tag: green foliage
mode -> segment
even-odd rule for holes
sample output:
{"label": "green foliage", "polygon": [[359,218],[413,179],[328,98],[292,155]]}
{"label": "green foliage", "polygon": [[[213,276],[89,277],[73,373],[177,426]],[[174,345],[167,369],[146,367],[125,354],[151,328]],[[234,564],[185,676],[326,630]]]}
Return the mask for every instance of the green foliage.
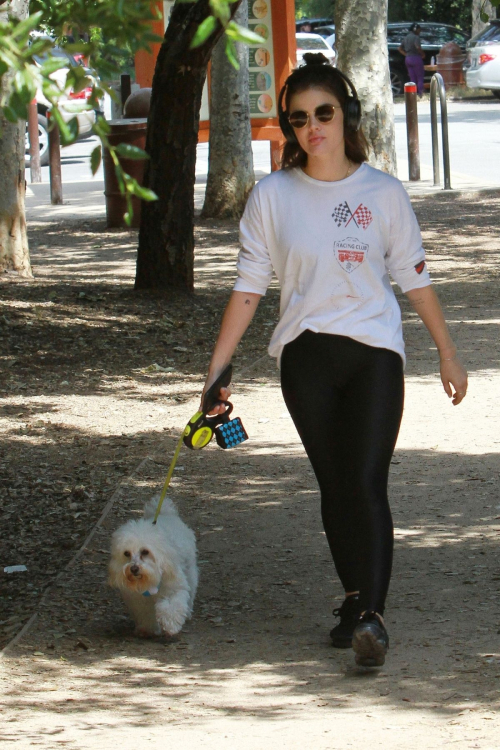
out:
{"label": "green foliage", "polygon": [[[32,15],[22,21],[11,17],[0,23],[0,85],[5,75],[9,74],[0,105],[7,120],[14,122],[28,119],[28,106],[39,90],[50,103],[49,128],[58,126],[62,145],[70,145],[78,136],[78,122],[76,116],[66,121],[61,112],[60,105],[63,98],[66,111],[73,112],[83,109],[97,109],[105,92],[116,96],[102,80],[116,75],[121,67],[116,63],[124,54],[129,55],[140,49],[150,49],[151,42],[162,41],[145,22],[157,18],[149,0],[33,0],[31,4]],[[129,223],[132,217],[131,195],[135,195],[144,200],[156,200],[156,194],[145,189],[124,171],[118,156],[134,159],[148,158],[145,152],[132,146],[112,146],[107,139],[109,127],[101,117],[93,127],[94,133],[100,138],[102,146],[109,149],[121,188],[127,197]],[[92,60],[93,68],[89,71],[80,66],[73,66],[60,57],[50,55],[56,41],[70,53],[80,52]],[[67,18],[72,20],[78,36],[84,32],[88,41],[78,40],[69,43],[67,35]],[[84,102],[70,102],[67,98],[68,92],[78,93],[87,88],[91,89],[90,98]],[[91,169],[95,175],[101,160],[101,147],[97,147],[91,154]],[[33,31],[42,28],[52,34],[51,38],[31,37]],[[53,76],[59,71],[64,71],[64,75]]]}
{"label": "green foliage", "polygon": [[299,20],[302,18],[329,18],[333,20],[334,16],[334,10],[335,4],[334,0],[296,0],[295,6],[296,8],[296,19]]}
{"label": "green foliage", "polygon": [[[388,18],[389,22],[406,21],[417,21],[447,23],[470,33],[472,20],[472,5],[471,0],[389,0]],[[481,17],[485,22],[490,19],[484,12],[484,5]],[[492,5],[498,7],[500,4],[500,0],[492,0]]]}
{"label": "green foliage", "polygon": [[128,46],[133,54],[140,49],[149,49],[150,44],[161,39],[151,31],[148,21],[155,20],[158,16],[149,0],[98,0],[30,0],[30,13],[41,12],[44,27],[51,30],[58,39],[64,39],[68,32],[68,22],[77,33],[90,35],[89,43],[91,52],[100,52],[99,45],[105,41],[121,49]]}
{"label": "green foliage", "polygon": [[138,147],[134,146],[130,144],[123,143],[116,146],[116,151],[121,157],[133,160],[142,160],[149,159],[149,155],[142,149]]}
{"label": "green foliage", "polygon": [[202,45],[210,37],[217,27],[217,19],[213,16],[208,16],[199,26],[195,34],[191,43],[191,49],[195,48]]}
{"label": "green foliage", "polygon": [[91,154],[91,167],[92,175],[96,174],[98,170],[102,160],[102,151],[101,146],[96,146],[93,150]]}
{"label": "green foliage", "polygon": [[[49,128],[58,125],[62,144],[69,145],[78,137],[78,122],[76,116],[66,122],[59,107],[63,98],[65,109],[71,112],[81,109],[97,109],[105,92],[116,99],[116,95],[104,82],[117,76],[123,66],[123,60],[133,56],[140,49],[150,50],[151,43],[163,41],[151,31],[151,22],[159,16],[151,0],[30,0],[30,16],[22,21],[12,17],[0,23],[0,86],[8,75],[0,107],[6,119],[12,122],[28,119],[28,106],[40,89],[50,104]],[[157,196],[125,172],[119,158],[145,159],[148,155],[140,149],[124,144],[113,146],[108,141],[109,125],[99,116],[92,130],[101,140],[101,145],[91,153],[91,169],[95,175],[101,160],[101,147],[108,149],[114,164],[119,187],[126,197],[128,210],[125,219],[130,225],[132,217],[132,195],[147,201],[156,200]],[[238,67],[234,46],[237,41],[250,44],[264,41],[261,37],[231,21],[231,6],[236,0],[209,0],[211,14],[200,24],[190,48],[202,45],[222,25],[226,35],[226,49],[228,57],[234,66]],[[82,52],[92,69],[69,65],[62,59],[50,54],[56,43],[71,54]],[[88,88],[92,90],[90,96],[85,102],[68,103],[68,92],[78,93]],[[31,34],[41,28],[50,36],[42,38]],[[54,76],[62,71],[66,74]]]}
{"label": "green foliage", "polygon": [[[210,7],[212,11],[213,15],[208,16],[199,26],[194,36],[190,45],[191,50],[204,44],[218,27],[219,23],[223,25],[226,38],[225,47],[226,54],[230,63],[238,70],[240,66],[237,57],[235,46],[236,41],[246,44],[259,44],[265,41],[261,36],[231,20],[231,11],[230,6],[236,0],[209,0]],[[187,0],[181,0],[183,3]]]}

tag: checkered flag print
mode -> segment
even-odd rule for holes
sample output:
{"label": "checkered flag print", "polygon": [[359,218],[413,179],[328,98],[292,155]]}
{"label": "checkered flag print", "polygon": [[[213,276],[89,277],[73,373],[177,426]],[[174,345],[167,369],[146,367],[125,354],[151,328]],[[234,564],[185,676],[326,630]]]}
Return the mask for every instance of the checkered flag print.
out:
{"label": "checkered flag print", "polygon": [[352,213],[346,201],[345,201],[335,208],[332,215],[338,227],[344,226],[348,218],[352,217]]}
{"label": "checkered flag print", "polygon": [[354,219],[358,226],[361,226],[365,231],[373,219],[371,211],[361,203],[356,210],[352,215],[353,220]]}

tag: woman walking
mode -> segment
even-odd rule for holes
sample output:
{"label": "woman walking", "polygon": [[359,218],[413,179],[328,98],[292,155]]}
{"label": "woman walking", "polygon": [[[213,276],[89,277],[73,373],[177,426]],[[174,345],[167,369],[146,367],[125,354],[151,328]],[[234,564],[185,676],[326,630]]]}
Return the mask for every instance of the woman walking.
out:
{"label": "woman walking", "polygon": [[[280,319],[270,342],[269,353],[280,361],[283,396],[312,465],[320,487],[322,519],[334,564],[346,594],[342,606],[334,612],[341,620],[330,633],[334,647],[353,647],[358,665],[373,666],[383,665],[389,642],[383,618],[392,565],[393,529],[387,494],[388,472],[402,416],[404,351],[400,310],[389,280],[389,272],[408,297],[428,329],[438,349],[443,387],[457,405],[466,394],[467,375],[459,360],[427,271],[419,228],[406,193],[398,180],[367,165],[367,144],[360,128],[361,107],[354,86],[320,54],[305,54],[306,65],[295,70],[287,80],[279,98],[281,126],[286,139],[281,169],[258,182],[251,195],[240,224],[241,249],[238,261],[238,277],[224,315],[210,364],[205,391],[229,362],[275,272],[281,285]],[[220,389],[221,400],[231,395],[229,389]],[[223,412],[221,404],[210,413]]]}

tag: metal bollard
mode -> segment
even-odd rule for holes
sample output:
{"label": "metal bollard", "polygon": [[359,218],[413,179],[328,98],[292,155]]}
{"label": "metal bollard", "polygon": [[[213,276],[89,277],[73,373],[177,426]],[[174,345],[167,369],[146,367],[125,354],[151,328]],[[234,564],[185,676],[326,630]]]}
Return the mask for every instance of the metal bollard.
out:
{"label": "metal bollard", "polygon": [[409,170],[409,181],[420,181],[420,161],[419,146],[418,123],[417,100],[417,87],[415,83],[409,82],[404,85],[405,96],[407,135]]}
{"label": "metal bollard", "polygon": [[50,118],[50,110],[47,114],[49,119],[49,164],[50,186],[51,204],[56,205],[63,204],[62,187],[61,160],[60,155],[60,135],[58,125],[51,127]]}
{"label": "metal bollard", "polygon": [[448,123],[447,108],[446,91],[443,78],[438,72],[431,78],[430,95],[431,123],[432,144],[434,183],[435,187],[440,184],[439,155],[436,94],[439,93],[440,100],[442,139],[444,174],[444,190],[451,190],[450,163],[448,131]]}
{"label": "metal bollard", "polygon": [[42,183],[42,176],[40,160],[39,135],[38,124],[38,115],[36,99],[34,99],[30,104],[28,108],[28,130],[30,149],[29,148],[30,158],[30,171],[31,183]]}

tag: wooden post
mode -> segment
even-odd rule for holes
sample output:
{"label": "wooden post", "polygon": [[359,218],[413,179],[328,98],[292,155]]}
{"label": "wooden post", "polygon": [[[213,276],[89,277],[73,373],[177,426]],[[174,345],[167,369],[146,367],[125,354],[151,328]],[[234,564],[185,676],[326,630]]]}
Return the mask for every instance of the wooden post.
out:
{"label": "wooden post", "polygon": [[121,102],[122,116],[123,114],[124,106],[126,101],[131,93],[131,78],[129,74],[122,74],[120,78],[120,92]]}
{"label": "wooden post", "polygon": [[59,205],[63,204],[62,189],[61,158],[60,157],[60,135],[58,125],[51,126],[50,117],[50,111],[47,113],[49,121],[49,163],[50,185],[51,204],[55,205]]}
{"label": "wooden post", "polygon": [[31,183],[42,183],[42,177],[40,159],[38,116],[36,98],[30,104],[28,108],[28,131],[30,147],[29,151],[30,155],[30,173]]}
{"label": "wooden post", "polygon": [[409,82],[404,85],[405,96],[407,137],[407,141],[409,165],[409,181],[420,181],[420,162],[417,105],[417,87],[415,83]]}

